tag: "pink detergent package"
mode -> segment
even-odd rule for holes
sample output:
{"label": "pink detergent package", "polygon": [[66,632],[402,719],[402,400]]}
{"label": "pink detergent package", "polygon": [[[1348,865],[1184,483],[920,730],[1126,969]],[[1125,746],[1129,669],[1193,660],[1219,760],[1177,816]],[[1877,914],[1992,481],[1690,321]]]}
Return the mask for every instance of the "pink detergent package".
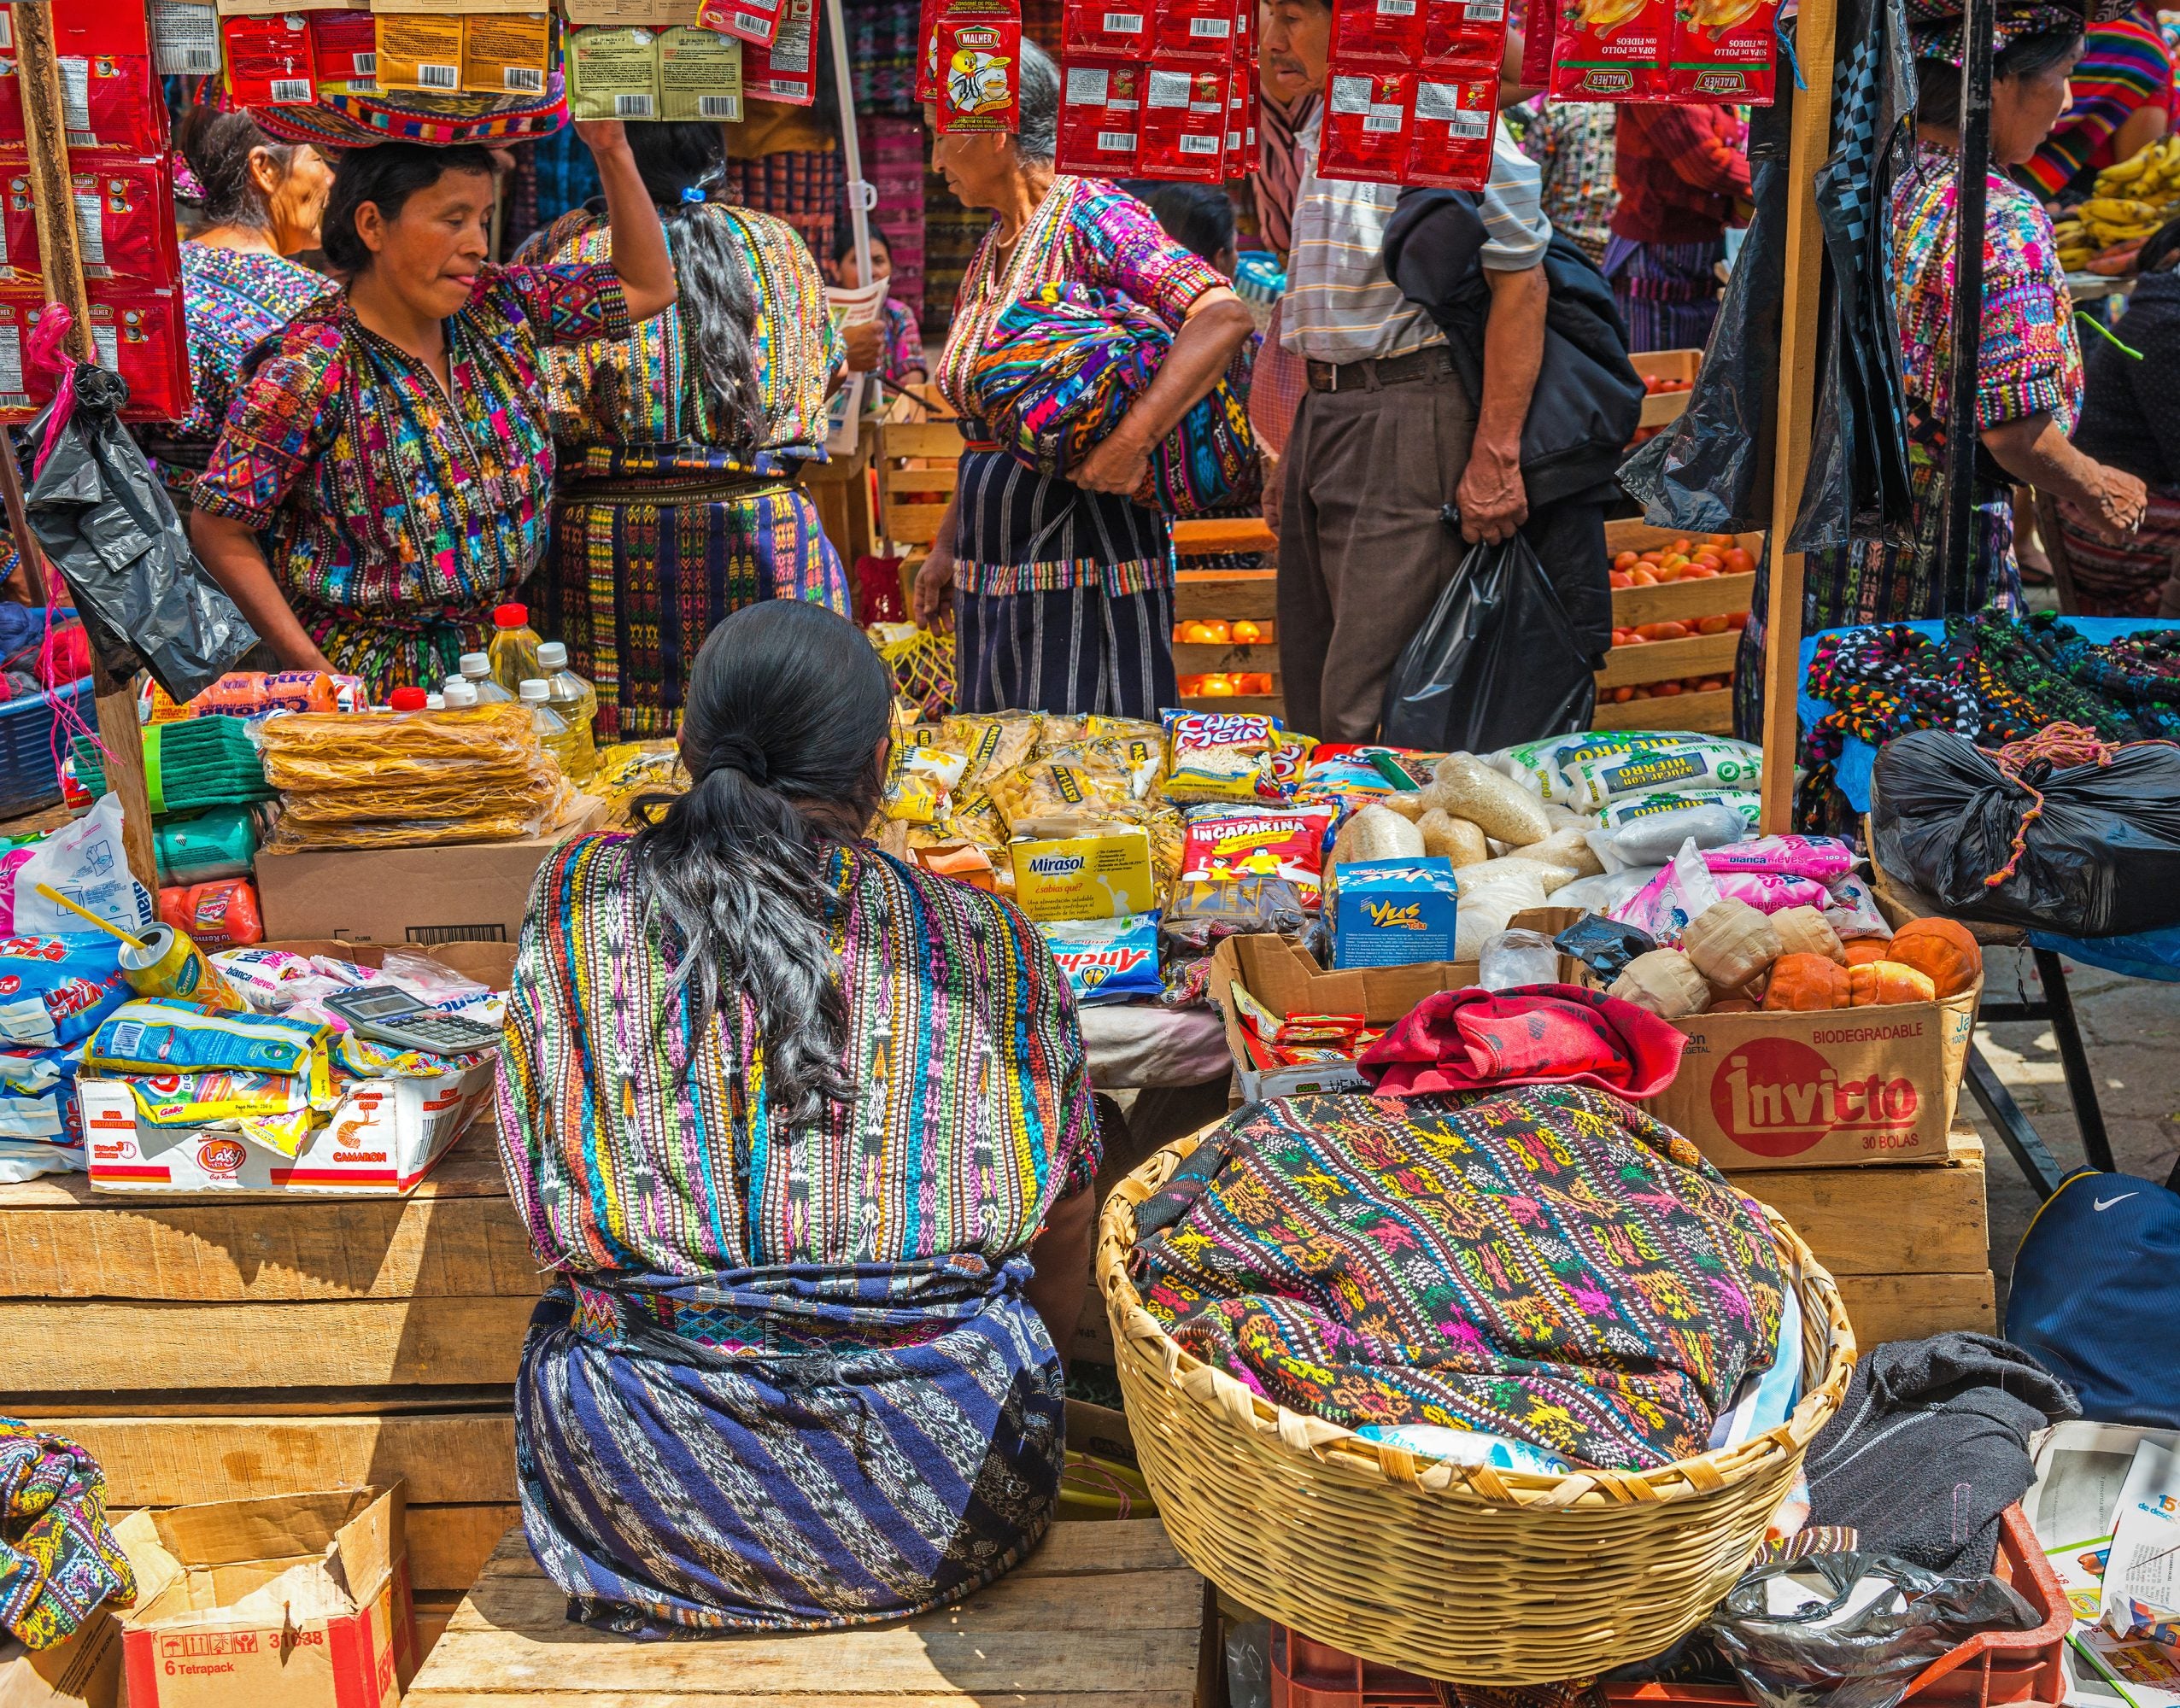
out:
{"label": "pink detergent package", "polygon": [[1855,864],[1854,850],[1844,841],[1837,838],[1788,834],[1765,836],[1704,851],[1704,862],[1712,872],[1766,871],[1814,880],[1826,885],[1851,873]]}

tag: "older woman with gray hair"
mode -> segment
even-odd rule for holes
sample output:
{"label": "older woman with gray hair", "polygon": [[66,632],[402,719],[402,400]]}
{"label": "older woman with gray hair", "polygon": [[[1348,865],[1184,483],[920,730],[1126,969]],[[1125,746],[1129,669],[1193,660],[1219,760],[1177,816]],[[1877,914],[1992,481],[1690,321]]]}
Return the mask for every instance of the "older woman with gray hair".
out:
{"label": "older woman with gray hair", "polygon": [[[917,619],[929,624],[952,588],[958,635],[958,704],[969,711],[1023,709],[1152,718],[1177,698],[1171,652],[1173,557],[1168,518],[1130,500],[1144,479],[1149,454],[1216,384],[1253,328],[1250,313],[1208,263],[1169,238],[1144,204],[1106,182],[1059,175],[1054,167],[1060,91],[1058,67],[1034,43],[1023,43],[1017,132],[938,134],[933,113],[933,166],[964,204],[996,215],[965,272],[935,381],[960,417],[964,442],[957,489],[916,585]],[[1045,475],[1001,449],[968,404],[973,362],[1006,306],[1054,284],[1112,290],[1151,309],[1175,330],[1174,343],[1155,377],[1114,429],[1066,478]]]}

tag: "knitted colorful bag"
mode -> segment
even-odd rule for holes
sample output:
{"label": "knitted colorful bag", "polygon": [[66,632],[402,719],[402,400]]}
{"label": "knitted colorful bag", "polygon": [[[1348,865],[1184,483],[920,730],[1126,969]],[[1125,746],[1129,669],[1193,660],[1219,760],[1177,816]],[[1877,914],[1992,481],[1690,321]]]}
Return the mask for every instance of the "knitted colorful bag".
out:
{"label": "knitted colorful bag", "polygon": [[[1008,305],[998,319],[969,373],[967,407],[1007,452],[1046,476],[1068,477],[1109,435],[1154,377],[1175,334],[1154,312],[1120,292],[1073,284],[1048,284]],[[1246,413],[1247,383],[1254,353],[1252,341],[1212,391],[1197,404],[1156,451],[1134,501],[1171,515],[1190,515],[1248,501],[1257,483],[1255,447]]]}
{"label": "knitted colorful bag", "polygon": [[561,130],[569,118],[562,71],[555,67],[541,95],[515,97],[396,92],[363,94],[321,91],[317,103],[250,107],[251,116],[268,136],[283,142],[311,143],[339,149],[397,141],[444,147],[473,144],[507,144],[536,140]]}

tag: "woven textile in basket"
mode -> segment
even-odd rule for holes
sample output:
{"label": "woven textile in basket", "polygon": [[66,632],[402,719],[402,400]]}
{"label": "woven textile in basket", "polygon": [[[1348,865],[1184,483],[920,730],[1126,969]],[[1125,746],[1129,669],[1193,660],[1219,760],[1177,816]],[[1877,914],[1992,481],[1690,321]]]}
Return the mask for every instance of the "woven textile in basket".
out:
{"label": "woven textile in basket", "polygon": [[1746,1442],[1645,1471],[1587,1471],[1557,1478],[1427,1460],[1271,1402],[1181,1348],[1146,1309],[1127,1272],[1138,1206],[1163,1186],[1202,1135],[1164,1148],[1123,1180],[1103,1208],[1095,1269],[1111,1325],[1120,1382],[1141,1466],[1175,1545],[1192,1565],[1244,1606],[1369,1660],[1461,1683],[1512,1685],[1582,1677],[1657,1653],[1694,1627],[1743,1572],[1798,1474],[1808,1443],[1839,1407],[1855,1359],[1854,1335],[1833,1282],[1787,1223],[1767,1209],[1802,1311],[1804,1395],[1785,1424]]}

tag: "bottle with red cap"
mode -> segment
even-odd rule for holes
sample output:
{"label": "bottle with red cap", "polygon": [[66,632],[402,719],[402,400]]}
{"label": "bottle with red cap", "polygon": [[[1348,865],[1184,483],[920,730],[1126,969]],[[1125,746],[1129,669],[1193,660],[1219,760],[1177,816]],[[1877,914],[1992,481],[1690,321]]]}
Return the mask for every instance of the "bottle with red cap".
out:
{"label": "bottle with red cap", "polygon": [[522,681],[542,676],[538,653],[541,636],[530,626],[527,608],[522,603],[510,602],[497,606],[494,612],[495,631],[487,646],[493,678],[512,694],[518,693]]}
{"label": "bottle with red cap", "polygon": [[402,687],[393,689],[388,699],[391,711],[399,713],[410,713],[427,710],[428,698],[425,690],[418,687]]}

